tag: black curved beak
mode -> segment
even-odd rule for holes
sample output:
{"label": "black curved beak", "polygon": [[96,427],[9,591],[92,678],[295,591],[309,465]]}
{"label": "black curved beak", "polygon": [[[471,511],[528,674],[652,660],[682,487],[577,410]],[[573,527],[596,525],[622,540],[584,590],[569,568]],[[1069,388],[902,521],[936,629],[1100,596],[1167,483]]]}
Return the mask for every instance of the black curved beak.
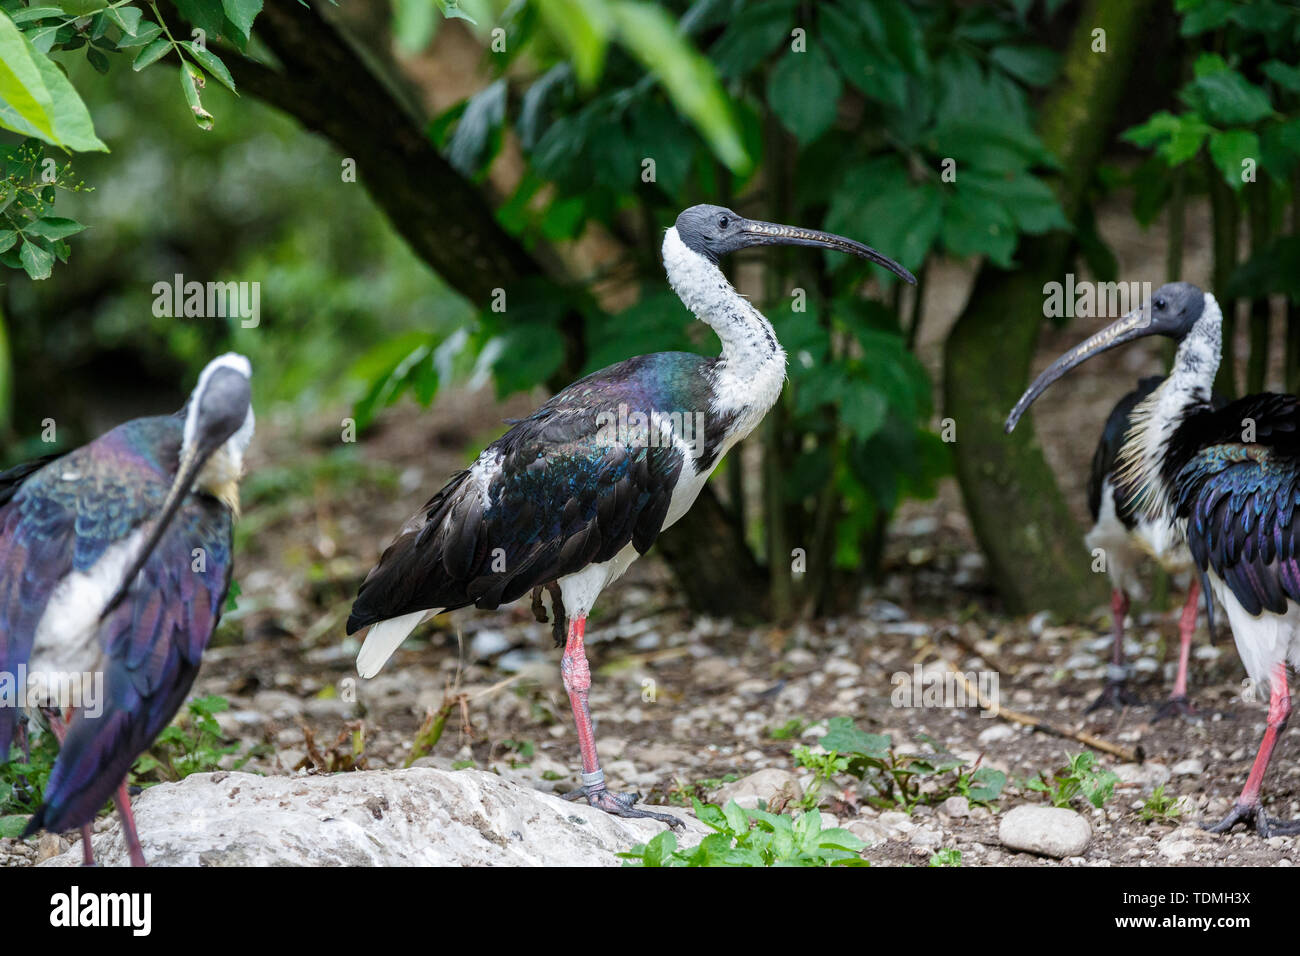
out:
{"label": "black curved beak", "polygon": [[111,613],[125,597],[136,578],[163,536],[206,461],[216,449],[217,445],[207,449],[193,450],[180,461],[177,473],[162,507],[158,518],[143,545],[132,562],[112,598],[105,606],[101,619]]}
{"label": "black curved beak", "polygon": [[1155,332],[1151,328],[1151,317],[1147,306],[1143,306],[1128,313],[1061,356],[1039,375],[1018,401],[1006,420],[1004,431],[1010,434],[1033,402],[1055,382],[1071,370],[1093,356]]}
{"label": "black curved beak", "polygon": [[862,243],[837,235],[817,230],[747,219],[741,229],[745,246],[783,244],[824,248],[848,253],[866,259],[884,267],[909,283],[916,284],[916,279],[911,272],[893,260]]}

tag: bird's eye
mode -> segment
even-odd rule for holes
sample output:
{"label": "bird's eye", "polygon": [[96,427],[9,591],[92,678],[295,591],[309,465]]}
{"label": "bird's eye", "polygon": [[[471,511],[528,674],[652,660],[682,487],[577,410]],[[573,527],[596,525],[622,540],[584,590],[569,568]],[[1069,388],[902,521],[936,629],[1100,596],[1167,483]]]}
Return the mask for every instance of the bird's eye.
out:
{"label": "bird's eye", "polygon": [[724,216],[719,218],[718,223],[719,228],[724,230],[728,227],[729,223],[729,219]]}
{"label": "bird's eye", "polygon": [[1154,307],[1158,310],[1164,310],[1167,306],[1167,302],[1165,298],[1161,297],[1156,297],[1153,302]]}

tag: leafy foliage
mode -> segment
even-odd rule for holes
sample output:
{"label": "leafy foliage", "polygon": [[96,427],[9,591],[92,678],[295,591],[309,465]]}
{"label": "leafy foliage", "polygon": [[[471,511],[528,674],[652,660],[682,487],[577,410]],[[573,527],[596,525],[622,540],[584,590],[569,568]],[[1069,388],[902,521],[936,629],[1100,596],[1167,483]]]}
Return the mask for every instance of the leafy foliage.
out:
{"label": "leafy foliage", "polygon": [[193,40],[178,41],[153,0],[0,0],[0,127],[28,138],[18,147],[2,149],[4,185],[0,192],[0,264],[24,270],[33,279],[49,278],[55,260],[67,261],[68,245],[62,240],[83,228],[76,221],[49,216],[58,189],[84,189],[73,177],[71,165],[44,159],[41,142],[69,151],[108,150],[98,137],[85,102],[65,73],[65,53],[83,57],[97,73],[107,73],[114,57],[128,58],[137,72],[173,54],[179,62],[181,91],[199,128],[211,129],[215,119],[204,107],[200,96],[209,76],[233,92],[236,86],[227,66],[208,44],[221,38],[243,52],[249,40],[252,23],[262,7],[262,0],[177,0],[176,7],[196,30]]}
{"label": "leafy foliage", "polygon": [[1076,798],[1081,796],[1098,809],[1113,796],[1114,788],[1120,779],[1113,772],[1097,765],[1095,755],[1088,750],[1073,756],[1066,754],[1067,764],[1056,770],[1049,776],[1043,772],[1025,783],[1025,789],[1045,793],[1054,807],[1068,808]]}
{"label": "leafy foliage", "polygon": [[634,862],[629,864],[650,867],[693,867],[716,866],[743,867],[790,866],[869,866],[859,854],[866,844],[843,828],[822,829],[819,811],[809,810],[797,815],[779,815],[758,809],[745,810],[732,801],[723,808],[702,804],[698,799],[693,802],[696,816],[714,832],[692,848],[679,850],[674,832],[666,830],[645,844],[639,844],[619,856]]}
{"label": "leafy foliage", "polygon": [[73,219],[51,215],[58,190],[78,192],[86,189],[85,184],[74,179],[70,162],[60,166],[55,158],[47,157],[45,145],[36,139],[30,138],[15,146],[0,146],[0,232],[0,262],[11,268],[21,268],[33,279],[48,279],[56,259],[66,263],[70,250],[66,239],[85,228]]}
{"label": "leafy foliage", "polygon": [[38,809],[43,800],[43,794],[58,753],[58,743],[53,733],[41,733],[30,738],[30,757],[12,748],[9,763],[0,764],[0,838],[13,838],[19,836],[33,813]]}
{"label": "leafy foliage", "polygon": [[229,703],[222,697],[210,695],[190,700],[184,713],[159,735],[150,749],[137,760],[132,771],[133,776],[142,783],[173,782],[195,773],[208,772],[220,769],[240,769],[259,751],[252,749],[237,760],[226,762],[226,758],[238,753],[239,744],[228,744],[214,715],[229,709]]}
{"label": "leafy foliage", "polygon": [[1166,793],[1164,783],[1155,787],[1151,795],[1147,798],[1139,812],[1139,818],[1145,822],[1175,823],[1181,815],[1182,810],[1177,797]]}
{"label": "leafy foliage", "polygon": [[[656,248],[663,229],[687,205],[742,195],[741,210],[759,217],[822,227],[867,241],[919,272],[935,255],[983,256],[1010,267],[1019,236],[1068,227],[1043,175],[1056,165],[1033,132],[1029,93],[1054,77],[1059,56],[1035,41],[1020,9],[950,8],[924,0],[830,1],[811,7],[789,0],[699,0],[659,8],[604,1],[588,4],[520,3],[503,14],[504,51],[491,46],[488,22],[480,23],[488,61],[500,78],[432,121],[429,134],[467,176],[480,181],[499,156],[508,131],[515,133],[528,165],[498,212],[501,223],[528,246],[578,239],[594,227],[628,240],[628,256],[612,268],[621,276],[634,268],[641,299],[613,317],[553,289],[513,290],[507,312],[482,311],[468,338],[458,341],[505,394],[547,382],[561,364],[558,318],[575,310],[587,316],[587,372],[650,350],[716,351],[664,285]],[[770,552],[770,541],[791,541],[806,550],[812,574],[796,582],[803,608],[831,600],[830,573],[855,579],[872,573],[876,543],[899,500],[930,494],[948,467],[947,449],[928,428],[933,411],[928,375],[910,352],[918,330],[906,326],[893,277],[847,257],[773,253],[765,264],[766,309],[791,357],[789,395],[773,414],[778,427],[763,437],[771,461],[761,516],[741,516],[751,547]],[[442,383],[429,356],[443,340],[411,338],[366,358],[371,388],[356,413],[361,422],[404,394],[427,402]],[[877,281],[879,299],[861,296],[867,278]],[[411,50],[427,42],[426,24],[412,34]]]}
{"label": "leafy foliage", "polygon": [[986,767],[967,767],[964,761],[947,752],[933,739],[921,735],[920,741],[931,746],[936,753],[898,753],[889,735],[873,734],[858,729],[851,717],[839,717],[828,720],[828,732],[818,742],[829,754],[816,756],[805,748],[796,748],[795,757],[802,765],[812,767],[818,775],[813,801],[820,786],[834,774],[846,772],[870,785],[875,793],[867,799],[872,806],[910,811],[919,804],[934,805],[954,795],[965,796],[972,804],[987,806],[999,797],[1006,781],[1005,773]]}

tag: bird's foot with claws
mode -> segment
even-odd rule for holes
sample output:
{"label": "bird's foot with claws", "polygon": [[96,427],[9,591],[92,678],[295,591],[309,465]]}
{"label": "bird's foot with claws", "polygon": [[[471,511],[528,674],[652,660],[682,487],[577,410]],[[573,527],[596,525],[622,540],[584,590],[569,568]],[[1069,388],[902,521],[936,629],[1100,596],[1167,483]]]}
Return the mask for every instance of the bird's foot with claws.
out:
{"label": "bird's foot with claws", "polygon": [[1283,821],[1270,819],[1265,812],[1262,804],[1257,802],[1253,804],[1235,804],[1231,811],[1219,823],[1212,825],[1203,825],[1203,829],[1213,833],[1227,833],[1238,823],[1244,823],[1248,829],[1253,828],[1263,838],[1300,833],[1300,821]]}
{"label": "bird's foot with claws", "polygon": [[1161,705],[1152,719],[1152,723],[1166,718],[1201,719],[1202,715],[1185,694],[1168,699]]}
{"label": "bird's foot with claws", "polygon": [[1131,706],[1141,706],[1141,699],[1129,694],[1126,680],[1108,680],[1104,686],[1102,692],[1087,709],[1084,713],[1091,713],[1103,708],[1109,708],[1118,710]]}
{"label": "bird's foot with claws", "polygon": [[563,799],[570,800],[585,798],[590,805],[613,815],[626,818],[650,818],[666,823],[674,829],[681,829],[684,825],[683,821],[672,815],[638,808],[634,805],[642,796],[638,793],[621,793],[608,790],[603,783],[596,786],[584,786],[563,795]]}

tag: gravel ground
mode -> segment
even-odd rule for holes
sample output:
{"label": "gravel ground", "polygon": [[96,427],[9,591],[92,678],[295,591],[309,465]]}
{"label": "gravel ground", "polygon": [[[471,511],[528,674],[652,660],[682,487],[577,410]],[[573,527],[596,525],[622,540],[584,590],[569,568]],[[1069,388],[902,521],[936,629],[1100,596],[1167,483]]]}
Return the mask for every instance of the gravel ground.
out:
{"label": "gravel ground", "polygon": [[[845,775],[822,788],[821,810],[872,843],[865,855],[875,864],[924,865],[939,848],[960,849],[963,865],[1290,865],[1295,839],[1205,834],[1195,824],[1222,817],[1242,784],[1264,724],[1265,707],[1241,699],[1243,671],[1225,634],[1216,648],[1205,641],[1203,622],[1192,662],[1191,690],[1203,718],[1152,723],[1153,706],[1084,714],[1102,681],[1110,624],[1103,608],[1086,627],[1055,626],[1046,613],[1024,621],[999,616],[953,488],[946,486],[935,501],[907,504],[895,523],[882,586],[862,595],[857,614],[785,628],[740,626],[688,615],[661,564],[643,560],[607,595],[588,629],[594,678],[591,703],[605,769],[616,787],[641,791],[649,802],[670,803],[712,794],[720,782],[770,768],[809,777],[790,756],[794,745],[816,746],[828,718],[851,716],[862,730],[889,734],[900,752],[944,751],[1006,773],[1009,783],[991,809],[953,801],[904,813],[869,804],[874,791]],[[399,444],[421,424],[413,410],[398,410],[368,450],[378,461],[423,463],[366,472],[340,500],[325,486],[266,505],[245,546],[238,611],[228,617],[207,657],[196,691],[231,701],[220,723],[242,749],[270,743],[271,754],[252,758],[246,768],[276,775],[345,765],[352,756],[352,731],[363,731],[365,768],[399,767],[409,759],[416,733],[431,711],[456,700],[442,738],[422,761],[438,768],[472,764],[541,788],[562,791],[577,785],[577,750],[549,632],[523,606],[492,614],[462,611],[443,617],[400,651],[376,679],[362,684],[354,679],[355,639],[343,639],[341,623],[353,587],[407,509],[464,460],[464,444],[476,438],[473,410],[451,404],[419,449]],[[1123,780],[1102,810],[1075,801],[1094,832],[1083,854],[1060,861],[1005,849],[998,837],[999,818],[1011,807],[1043,801],[1022,783],[1085,749],[1082,744],[966,708],[894,706],[897,675],[945,673],[945,657],[964,671],[999,671],[1001,704],[1071,731],[1082,731],[1144,754],[1141,766],[1102,753],[1101,762]],[[1138,611],[1128,630],[1139,696],[1158,704],[1171,680],[1178,608],[1159,613]],[[1284,738],[1267,785],[1274,817],[1300,817],[1300,792],[1290,741]],[[50,836],[39,842],[0,841],[0,865],[24,865],[66,848],[66,840]],[[1163,783],[1182,811],[1172,822],[1144,822],[1138,812],[1154,786]],[[792,724],[801,729],[792,740],[773,735]]]}
{"label": "gravel ground", "polygon": [[[963,865],[1043,865],[1063,862],[1004,848],[998,822],[1012,807],[1043,802],[1022,784],[1085,746],[968,708],[895,707],[894,676],[947,671],[945,657],[964,671],[999,671],[1001,704],[1070,731],[1082,731],[1144,755],[1140,765],[1102,753],[1101,762],[1123,780],[1102,810],[1075,802],[1093,829],[1085,850],[1065,865],[1290,865],[1295,839],[1208,835],[1195,824],[1220,819],[1243,783],[1264,726],[1265,706],[1241,698],[1245,676],[1225,628],[1216,647],[1206,643],[1203,619],[1191,667],[1191,689],[1202,718],[1151,723],[1154,706],[1084,714],[1101,683],[1110,635],[1106,609],[1082,627],[1059,626],[1045,613],[1027,621],[1001,615],[951,480],[933,501],[906,503],[892,528],[882,586],[859,596],[858,613],[789,628],[747,627],[690,617],[661,564],[645,559],[603,597],[588,631],[595,680],[591,700],[604,765],[613,782],[663,804],[712,793],[717,782],[761,771],[797,771],[792,746],[815,746],[829,718],[851,716],[863,730],[889,734],[903,753],[939,748],[1006,773],[1009,783],[992,808],[962,806],[961,799],[904,813],[868,804],[872,791],[849,777],[823,788],[822,810],[872,843],[865,855],[875,864],[924,865],[939,848],[960,849]],[[399,767],[409,759],[415,735],[431,711],[457,700],[441,740],[422,760],[439,767],[473,763],[546,789],[565,790],[577,785],[576,745],[549,633],[523,606],[493,614],[459,611],[420,631],[375,680],[359,686],[352,665],[358,644],[342,635],[342,622],[357,583],[403,520],[511,418],[535,408],[538,395],[496,405],[482,393],[451,392],[427,412],[406,405],[389,410],[361,447],[360,464],[338,459],[337,414],[304,421],[261,409],[240,540],[238,610],[226,616],[195,690],[230,699],[221,726],[244,749],[269,743],[271,754],[252,758],[246,768],[273,775],[350,764],[354,731],[364,735],[364,768]],[[1080,517],[1091,442],[1114,399],[1159,366],[1159,352],[1135,349],[1091,363],[1089,373],[1046,395],[1037,410],[1038,434]],[[1158,613],[1138,605],[1128,633],[1138,695],[1158,704],[1172,679],[1179,593]],[[935,371],[944,334],[965,297],[969,268],[948,264],[931,286],[919,355]],[[1106,217],[1125,279],[1159,275],[1160,234],[1135,233],[1125,215]],[[1300,791],[1292,741],[1284,737],[1265,788],[1273,817],[1300,817]],[[26,844],[0,839],[0,865],[25,865],[66,849],[66,839],[50,835]],[[1163,783],[1182,813],[1170,822],[1143,822],[1139,811],[1153,787]],[[1104,320],[1044,334],[1036,369]],[[1209,253],[1193,242],[1187,253],[1188,278],[1204,280]],[[803,730],[794,740],[772,736],[793,721]]]}

